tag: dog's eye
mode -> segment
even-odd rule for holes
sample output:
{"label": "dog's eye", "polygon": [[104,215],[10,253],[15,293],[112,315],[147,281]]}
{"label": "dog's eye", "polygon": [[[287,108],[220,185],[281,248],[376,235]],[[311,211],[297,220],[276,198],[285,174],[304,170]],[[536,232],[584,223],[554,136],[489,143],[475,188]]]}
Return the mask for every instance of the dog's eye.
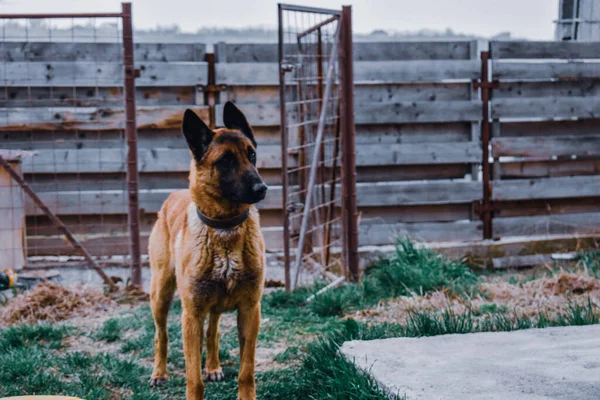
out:
{"label": "dog's eye", "polygon": [[254,150],[250,149],[249,149],[248,153],[248,157],[251,163],[254,165],[256,164],[256,154]]}
{"label": "dog's eye", "polygon": [[224,168],[234,168],[236,165],[236,161],[235,156],[228,152],[226,152],[217,162],[218,165]]}

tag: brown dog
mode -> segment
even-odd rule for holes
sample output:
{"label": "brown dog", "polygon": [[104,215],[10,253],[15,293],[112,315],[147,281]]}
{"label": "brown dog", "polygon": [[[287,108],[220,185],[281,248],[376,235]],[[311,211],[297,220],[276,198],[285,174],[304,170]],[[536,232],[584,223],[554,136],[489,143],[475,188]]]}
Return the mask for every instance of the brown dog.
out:
{"label": "brown dog", "polygon": [[205,378],[213,382],[224,379],[218,356],[219,322],[222,312],[237,310],[238,336],[240,348],[240,368],[238,378],[238,399],[256,399],[254,371],[255,350],[260,323],[260,301],[263,289],[265,258],[265,248],[256,208],[251,205],[265,198],[267,187],[259,175],[256,166],[256,145],[251,128],[242,112],[230,101],[224,105],[224,128],[211,131],[192,110],[186,110],[182,130],[192,154],[188,190],[177,191],[168,197],[159,213],[149,241],[149,253],[152,272],[151,289],[151,305],[156,327],[154,368],[151,383],[156,384],[167,379],[167,317],[175,289],[179,289],[182,305],[182,330],[187,382],[187,400],[200,400],[204,398],[201,358],[204,332],[204,320],[208,317],[206,365],[204,371]]}

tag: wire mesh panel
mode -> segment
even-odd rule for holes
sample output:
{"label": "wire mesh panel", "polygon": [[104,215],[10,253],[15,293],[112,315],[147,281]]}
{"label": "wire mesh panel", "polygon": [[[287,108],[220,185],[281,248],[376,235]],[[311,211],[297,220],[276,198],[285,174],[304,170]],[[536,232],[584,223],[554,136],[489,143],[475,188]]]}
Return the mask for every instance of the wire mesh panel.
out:
{"label": "wire mesh panel", "polygon": [[[20,200],[8,202],[2,191],[19,189],[12,179],[0,180],[1,213],[12,217],[0,221],[0,230],[14,232],[21,228],[22,235],[14,249],[25,256],[30,266],[64,265],[65,260],[82,260],[82,252],[63,237],[65,228],[58,228],[51,215],[55,215],[96,260],[127,265],[132,262],[133,239],[131,235],[131,200],[137,201],[137,175],[135,143],[130,132],[136,118],[126,113],[126,77],[133,83],[130,7],[124,4],[123,13],[76,15],[0,15],[0,149],[18,168],[25,181],[49,210],[45,210],[26,195],[9,197]],[[139,256],[134,255],[133,263],[139,266]]]}
{"label": "wire mesh panel", "polygon": [[344,227],[342,194],[344,173],[342,151],[344,144],[342,131],[339,56],[342,46],[340,41],[342,24],[341,11],[280,5],[280,80],[282,123],[282,154],[284,193],[284,241],[286,256],[286,287],[295,286],[303,280],[303,272],[319,272],[327,276],[331,273],[343,275],[346,271]]}

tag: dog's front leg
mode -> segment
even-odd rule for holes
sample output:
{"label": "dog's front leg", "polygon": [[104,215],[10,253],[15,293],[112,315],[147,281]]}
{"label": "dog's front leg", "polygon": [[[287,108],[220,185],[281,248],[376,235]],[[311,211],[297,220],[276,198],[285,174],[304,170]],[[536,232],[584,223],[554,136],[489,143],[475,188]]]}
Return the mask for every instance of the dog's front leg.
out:
{"label": "dog's front leg", "polygon": [[182,324],[183,342],[186,370],[186,377],[187,381],[186,386],[186,400],[204,400],[204,384],[202,378],[202,356],[204,317],[194,310],[184,306],[182,314]]}
{"label": "dog's front leg", "polygon": [[238,329],[239,335],[241,364],[238,379],[238,398],[241,400],[255,400],[256,396],[254,370],[255,370],[255,352],[260,325],[260,318],[261,314],[260,305],[259,303],[249,307],[240,307],[238,310]]}

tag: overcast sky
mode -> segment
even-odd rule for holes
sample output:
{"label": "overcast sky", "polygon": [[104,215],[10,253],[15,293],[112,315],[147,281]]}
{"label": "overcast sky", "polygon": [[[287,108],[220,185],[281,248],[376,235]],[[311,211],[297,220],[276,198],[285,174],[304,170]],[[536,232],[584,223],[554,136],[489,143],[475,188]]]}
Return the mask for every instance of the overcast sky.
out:
{"label": "overcast sky", "polygon": [[[513,36],[531,39],[549,40],[553,39],[554,21],[557,16],[558,0],[356,0],[345,2],[353,5],[353,19],[355,31],[365,33],[378,29],[401,31],[411,31],[423,29],[442,30],[450,28],[456,32],[488,36],[507,31],[511,32]],[[255,26],[276,27],[276,0],[132,0],[135,28],[151,28],[156,26],[177,24],[185,31],[195,32],[199,27],[240,27]],[[114,11],[120,9],[120,0],[0,0],[0,10],[4,13],[79,12]],[[336,8],[345,3],[338,0],[292,0],[290,3],[331,8]]]}

